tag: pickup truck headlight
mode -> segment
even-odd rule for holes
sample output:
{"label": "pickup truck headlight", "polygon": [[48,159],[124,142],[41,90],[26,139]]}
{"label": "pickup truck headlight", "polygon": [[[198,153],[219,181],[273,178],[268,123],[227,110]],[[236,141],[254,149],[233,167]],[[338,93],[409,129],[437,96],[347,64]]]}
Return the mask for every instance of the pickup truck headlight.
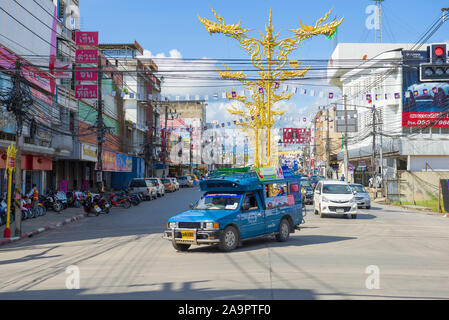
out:
{"label": "pickup truck headlight", "polygon": [[215,222],[208,222],[204,223],[205,230],[206,229],[219,229],[219,223]]}
{"label": "pickup truck headlight", "polygon": [[167,227],[170,229],[178,228],[178,222],[167,222]]}

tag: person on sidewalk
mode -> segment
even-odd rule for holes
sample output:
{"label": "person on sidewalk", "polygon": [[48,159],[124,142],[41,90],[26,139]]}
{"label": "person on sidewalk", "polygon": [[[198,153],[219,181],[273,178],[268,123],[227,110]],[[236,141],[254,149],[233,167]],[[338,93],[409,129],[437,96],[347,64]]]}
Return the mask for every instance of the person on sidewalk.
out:
{"label": "person on sidewalk", "polygon": [[33,207],[36,211],[38,206],[39,200],[39,195],[38,190],[36,184],[34,184],[33,183],[31,191],[26,195],[32,200]]}

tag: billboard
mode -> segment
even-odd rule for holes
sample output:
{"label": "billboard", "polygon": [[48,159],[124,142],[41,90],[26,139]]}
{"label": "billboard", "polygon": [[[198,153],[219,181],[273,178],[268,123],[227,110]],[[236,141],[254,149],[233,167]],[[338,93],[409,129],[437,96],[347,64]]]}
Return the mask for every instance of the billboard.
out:
{"label": "billboard", "polygon": [[310,143],[311,137],[311,131],[310,129],[302,128],[283,128],[283,143],[286,144],[295,144]]}
{"label": "billboard", "polygon": [[403,102],[402,123],[403,127],[449,127],[449,118],[446,113],[449,109],[449,84],[444,82],[419,82],[419,64],[429,62],[429,57],[427,51],[403,51]]}

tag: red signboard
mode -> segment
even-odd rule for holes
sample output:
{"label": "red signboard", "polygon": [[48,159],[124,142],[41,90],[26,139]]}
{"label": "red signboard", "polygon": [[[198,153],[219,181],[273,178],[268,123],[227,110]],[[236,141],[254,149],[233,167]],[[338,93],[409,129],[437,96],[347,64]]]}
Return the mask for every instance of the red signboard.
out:
{"label": "red signboard", "polygon": [[76,69],[75,76],[75,80],[78,81],[97,81],[98,79],[98,73],[96,68],[84,67],[77,67]]}
{"label": "red signboard", "polygon": [[97,99],[98,97],[98,86],[96,85],[76,85],[75,88],[75,98],[78,99]]}
{"label": "red signboard", "polygon": [[15,162],[16,159],[12,157],[8,157],[7,162],[6,168],[15,168],[16,165]]}
{"label": "red signboard", "polygon": [[75,62],[78,64],[92,64],[92,63],[96,64],[98,61],[98,50],[92,49],[77,49],[76,52]]}
{"label": "red signboard", "polygon": [[438,112],[403,112],[402,123],[403,127],[449,127],[449,115]]}
{"label": "red signboard", "polygon": [[79,31],[77,32],[76,33],[76,45],[79,46],[98,46],[99,42],[99,36],[98,32],[85,32]]}
{"label": "red signboard", "polygon": [[294,144],[309,143],[311,139],[311,131],[310,129],[300,128],[283,128],[283,143],[288,144]]}
{"label": "red signboard", "polygon": [[[54,90],[51,85],[51,76],[40,71],[36,68],[26,64],[27,63],[22,61],[22,70],[21,72],[23,77],[30,82],[39,87],[50,93],[55,94]],[[7,50],[7,49],[0,47],[0,67],[7,69],[15,69],[15,64],[18,57]]]}

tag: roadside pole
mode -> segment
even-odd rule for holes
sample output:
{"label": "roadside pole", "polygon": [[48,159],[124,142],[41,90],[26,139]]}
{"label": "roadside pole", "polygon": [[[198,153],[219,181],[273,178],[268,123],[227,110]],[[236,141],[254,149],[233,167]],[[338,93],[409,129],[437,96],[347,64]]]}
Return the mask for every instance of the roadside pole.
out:
{"label": "roadside pole", "polygon": [[[16,237],[20,237],[22,232],[21,228],[22,220],[21,202],[22,190],[22,179],[21,160],[22,148],[23,144],[22,129],[22,115],[23,109],[22,101],[18,100],[14,102],[16,103],[14,111],[16,118],[16,145],[17,153],[16,151],[15,184],[15,231],[14,233]],[[21,64],[18,59],[16,62],[16,71],[15,75],[13,79],[14,83],[14,90],[21,91],[20,80]]]}
{"label": "roadside pole", "polygon": [[98,192],[102,195],[104,191],[103,178],[102,154],[104,135],[103,113],[102,90],[102,72],[101,57],[102,56],[98,55],[98,95],[97,132],[97,173],[96,177],[98,188]]}
{"label": "roadside pole", "polygon": [[344,95],[344,120],[345,124],[344,135],[344,142],[343,140],[344,148],[344,155],[345,181],[351,184],[352,180],[353,179],[349,180],[349,169],[349,167],[348,169],[349,161],[348,151],[347,134],[348,130],[347,129],[347,95]]}
{"label": "roadside pole", "polygon": [[372,116],[373,116],[372,120],[373,124],[373,136],[372,155],[372,185],[374,190],[375,188],[374,195],[375,193],[375,198],[377,198],[377,184],[376,177],[377,173],[376,168],[376,120],[375,109],[375,105],[373,105],[372,112]]}

